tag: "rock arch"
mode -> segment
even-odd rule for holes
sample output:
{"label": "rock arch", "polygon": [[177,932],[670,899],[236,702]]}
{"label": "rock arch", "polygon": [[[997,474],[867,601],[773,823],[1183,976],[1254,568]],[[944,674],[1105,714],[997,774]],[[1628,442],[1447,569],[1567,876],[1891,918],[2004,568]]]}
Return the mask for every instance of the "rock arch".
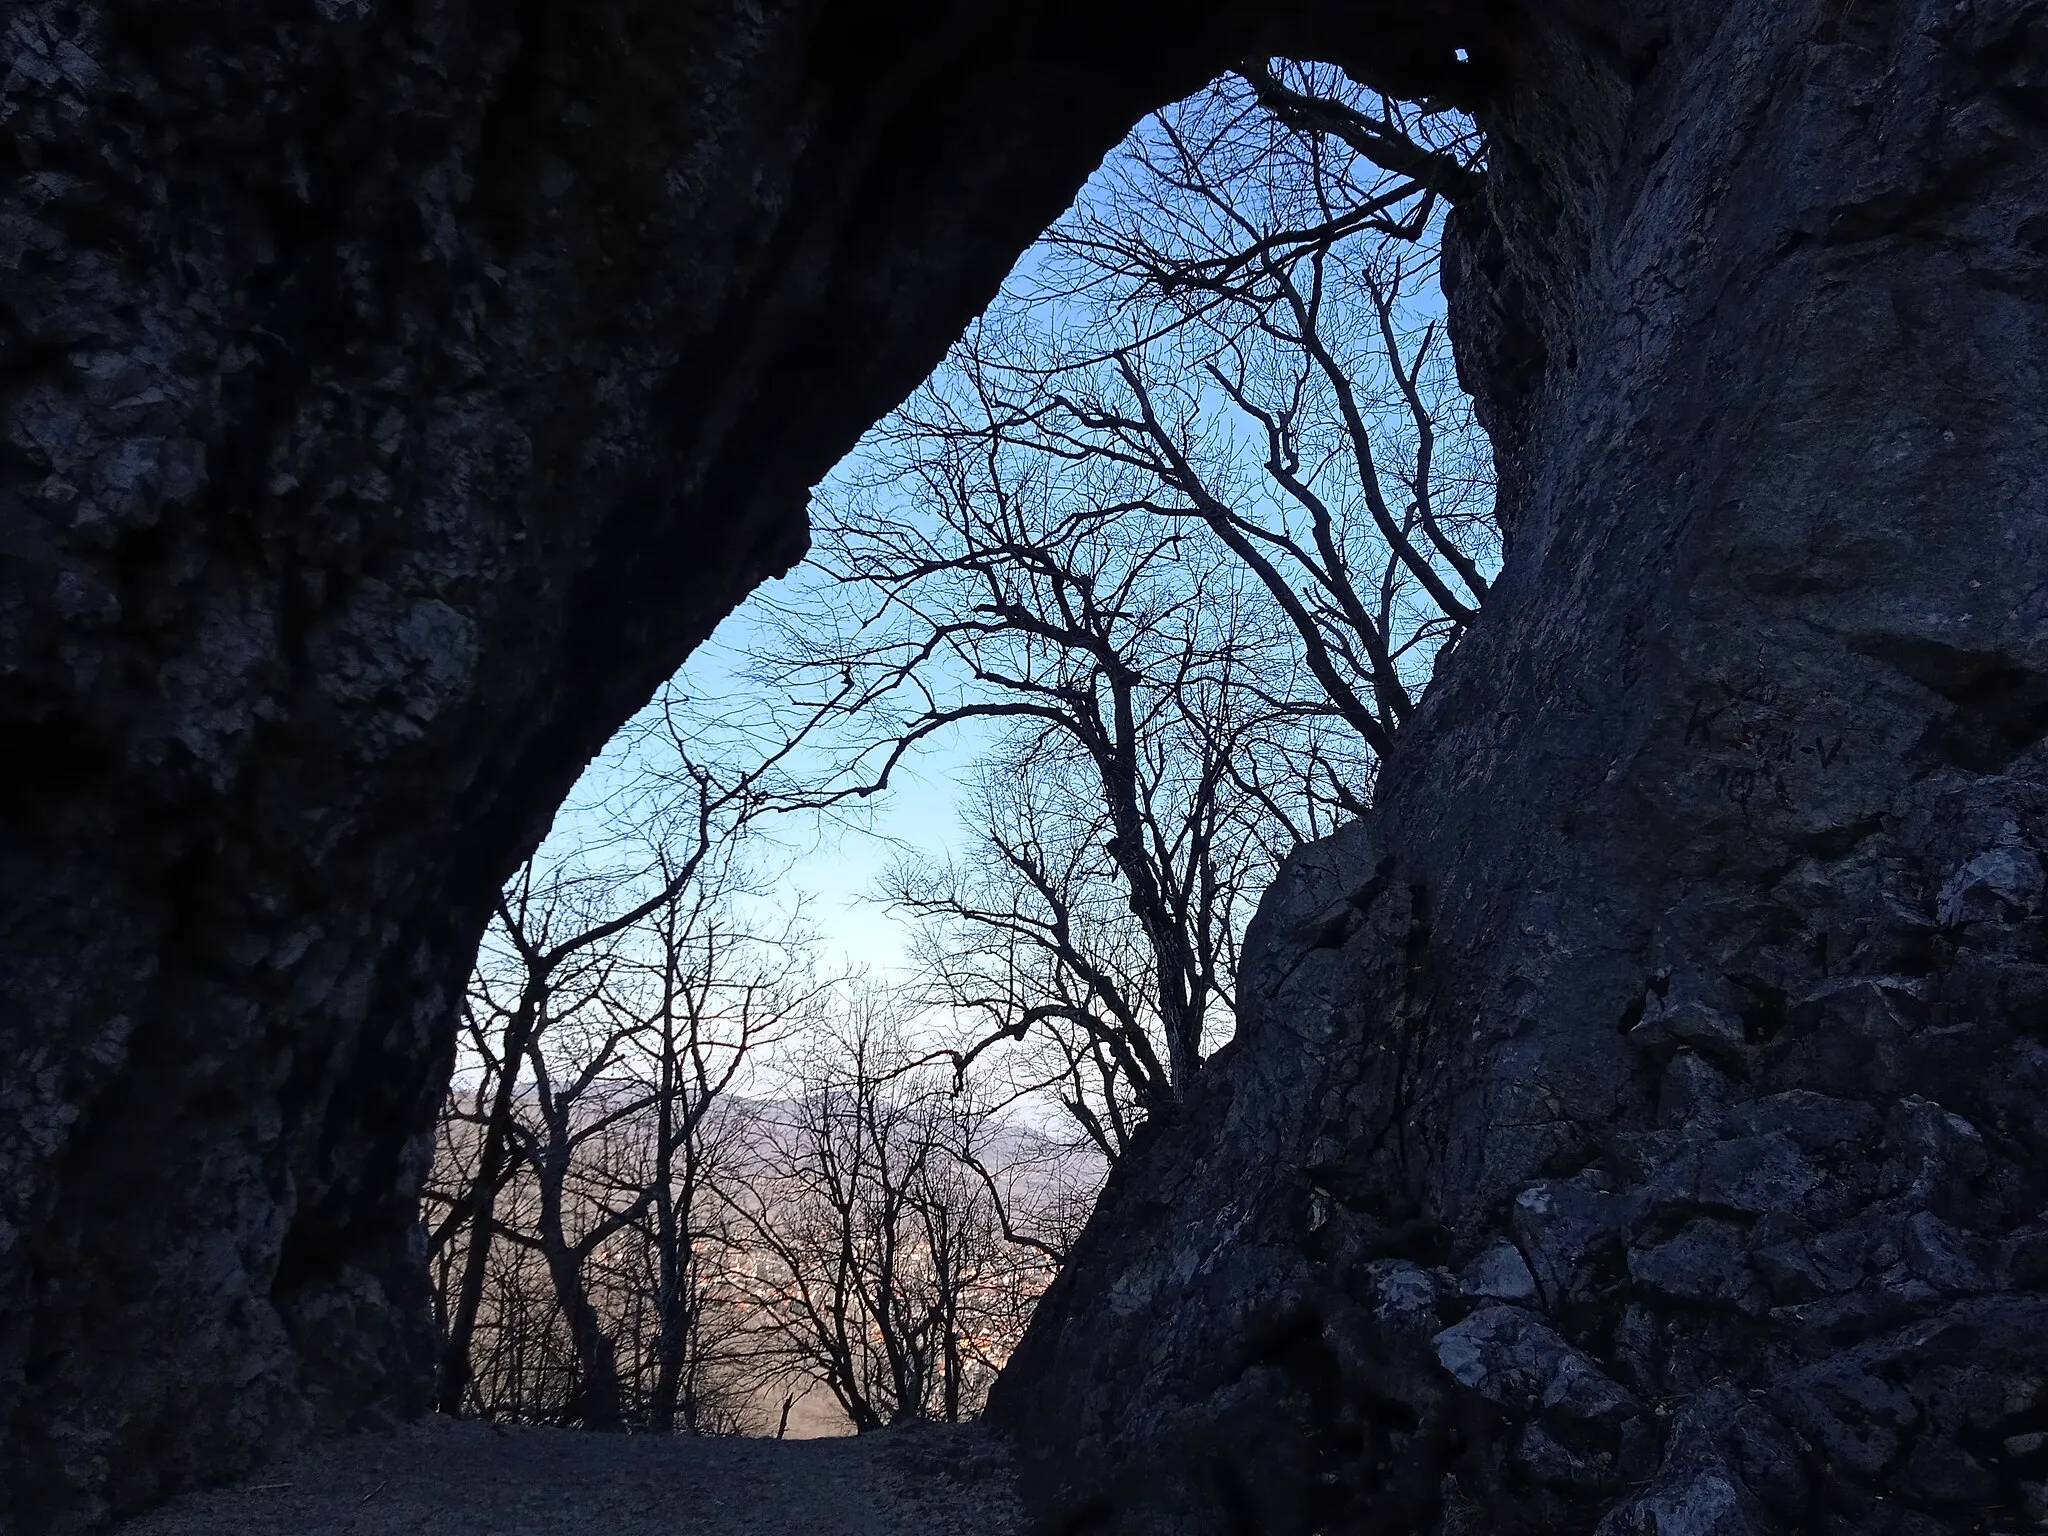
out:
{"label": "rock arch", "polygon": [[[1741,1104],[1796,1090],[1866,1107],[1882,1129],[1840,1162],[1882,1180],[1917,1156],[1964,1193],[1921,1200],[1984,1279],[1912,1301],[1914,1319],[2025,1302],[2043,1281],[2021,1212],[2040,1203],[2039,883],[2044,709],[2041,544],[2044,17],[2028,0],[1576,0],[1552,7],[1465,0],[846,5],[817,0],[205,3],[69,0],[6,13],[6,447],[0,483],[0,1502],[23,1532],[71,1529],[418,1391],[423,1310],[409,1236],[425,1126],[447,1064],[446,1014],[488,899],[592,751],[746,588],[799,553],[805,488],[925,367],[1128,123],[1253,50],[1324,55],[1403,93],[1457,93],[1495,136],[1486,206],[1461,212],[1451,265],[1461,359],[1501,451],[1513,536],[1508,578],[1389,777],[1375,826],[1304,860],[1266,909],[1267,954],[1285,956],[1294,906],[1355,897],[1353,938],[1274,966],[1217,1096],[1134,1166],[1012,1383],[1013,1414],[1090,1425],[1117,1384],[1158,1388],[1159,1412],[1074,1446],[1076,1508],[1188,1441],[1219,1391],[1388,1395],[1319,1346],[1243,1370],[1245,1301],[1289,1340],[1371,1304],[1346,1276],[1480,1253],[1538,1184],[1626,1201],[1671,1165],[1627,1138],[1668,1133],[1669,1155],[1780,1133],[1839,1185],[1794,1128],[1727,1129]],[[1748,1318],[1755,1296],[1678,1298],[1630,1270],[1660,1356],[1731,1369],[1764,1328],[1672,1332],[1669,1315]],[[1252,1236],[1195,1255],[1245,1285],[1213,1306],[1131,1244],[1167,1190],[1195,1232],[1212,1216]],[[1939,1496],[2013,1502],[2029,1473],[2022,1408],[1948,1440],[1982,1447]],[[1727,1239],[1729,1274],[1759,1274],[1740,1210],[1652,1204],[1616,1254]],[[1626,1351],[1564,1258],[1531,1318],[1610,1379]],[[1267,1529],[1314,1515],[1323,1441],[1279,1436],[1265,1463]],[[1629,1477],[1678,1446],[1637,1394],[1592,1423]],[[1840,1498],[1938,1499],[1898,1446]],[[1437,1065],[1419,1099],[1374,1077],[1389,1037]],[[1458,1402],[1509,1437],[1532,1416],[1481,1377]],[[2001,1311],[1962,1350],[2029,1363]],[[1599,1467],[1553,1518],[1586,1524],[1603,1508]],[[1185,1483],[1195,1522],[1243,1480]],[[1124,1501],[1126,1522],[1169,1519],[1167,1494]],[[1811,1215],[1799,1243],[1855,1224]]]}

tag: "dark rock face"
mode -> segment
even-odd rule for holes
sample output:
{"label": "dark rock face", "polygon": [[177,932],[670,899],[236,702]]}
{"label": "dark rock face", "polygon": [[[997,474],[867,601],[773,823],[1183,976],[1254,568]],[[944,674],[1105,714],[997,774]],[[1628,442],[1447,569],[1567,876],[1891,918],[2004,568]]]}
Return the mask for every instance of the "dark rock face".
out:
{"label": "dark rock face", "polygon": [[1493,610],[1445,670],[1366,827],[1300,857],[1261,915],[1234,1060],[1128,1170],[1005,1391],[1041,1454],[1048,1511],[1134,1531],[1398,1529],[1943,1530],[2037,1518],[2042,1459],[2043,848],[2043,193],[2048,41],[2038,0],[1571,0],[1567,3],[1086,4],[388,0],[24,0],[2,10],[0,336],[0,1530],[66,1531],[418,1390],[423,1341],[412,1205],[458,986],[487,900],[590,753],[748,585],[796,554],[804,489],[920,372],[1125,125],[1256,46],[1334,57],[1402,92],[1466,90],[1496,136],[1489,206],[1464,211],[1451,269],[1464,360],[1501,451],[1515,546]]}
{"label": "dark rock face", "polygon": [[2048,1525],[2048,584],[2048,93],[2048,7],[2019,0],[1704,0],[1540,8],[1474,47],[1496,86],[1482,113],[1496,144],[1487,208],[1463,210],[1448,267],[1463,362],[1501,449],[1512,544],[1492,607],[1449,662],[1384,778],[1374,819],[1295,857],[1258,915],[1242,980],[1239,1035],[1188,1109],[1127,1162],[993,1405],[1028,1437],[1042,1513],[1065,1532],[1879,1533],[2018,1532]]}
{"label": "dark rock face", "polygon": [[[0,130],[7,190],[0,225],[0,828],[0,1530],[70,1530],[190,1481],[229,1474],[312,1426],[418,1401],[426,1310],[412,1233],[426,1127],[446,1074],[455,997],[489,901],[591,753],[747,588],[801,552],[806,489],[920,375],[1128,124],[1239,56],[1257,16],[1148,0],[999,7],[963,0],[862,8],[813,0],[292,0],[27,0],[0,7]],[[1415,51],[1392,31],[1390,68]]]}

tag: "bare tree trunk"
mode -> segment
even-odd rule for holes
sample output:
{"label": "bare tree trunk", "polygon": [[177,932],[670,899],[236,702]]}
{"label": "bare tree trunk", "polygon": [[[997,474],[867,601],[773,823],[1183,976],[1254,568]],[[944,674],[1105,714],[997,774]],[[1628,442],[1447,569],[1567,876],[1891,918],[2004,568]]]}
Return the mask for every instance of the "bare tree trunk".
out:
{"label": "bare tree trunk", "polygon": [[[685,1173],[680,1199],[669,1193],[670,1167],[658,1166],[655,1198],[657,1259],[657,1369],[647,1411],[648,1428],[658,1433],[699,1432],[693,1405],[682,1404],[684,1378],[691,1361],[693,1335],[700,1299],[697,1295],[691,1226],[696,1196],[694,1167]],[[677,1418],[679,1407],[684,1409],[680,1427]]]}
{"label": "bare tree trunk", "polygon": [[571,1145],[564,1139],[556,1143],[559,1155],[537,1159],[534,1171],[540,1186],[539,1214],[532,1239],[544,1258],[556,1299],[569,1328],[576,1370],[575,1388],[563,1410],[562,1422],[595,1431],[616,1431],[624,1428],[624,1410],[614,1339],[591,1299],[585,1269],[587,1246],[569,1241],[565,1226],[565,1196]]}
{"label": "bare tree trunk", "polygon": [[442,1413],[460,1415],[471,1377],[473,1338],[484,1291],[495,1228],[495,1201],[513,1165],[512,1122],[516,1110],[519,1072],[545,993],[543,979],[531,980],[502,1035],[499,1072],[488,1115],[476,1175],[464,1201],[467,1211],[463,1224],[467,1234],[461,1277],[441,1342],[434,1399]]}

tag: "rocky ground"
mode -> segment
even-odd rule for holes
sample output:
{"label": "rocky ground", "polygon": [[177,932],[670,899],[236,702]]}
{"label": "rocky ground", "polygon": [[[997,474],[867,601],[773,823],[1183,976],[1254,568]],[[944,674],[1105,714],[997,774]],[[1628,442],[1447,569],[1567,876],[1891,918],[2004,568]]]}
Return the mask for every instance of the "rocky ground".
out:
{"label": "rocky ground", "polygon": [[361,1434],[327,1445],[228,1488],[190,1495],[120,1527],[120,1536],[549,1536],[1005,1536],[1021,1531],[1006,1447],[993,1433],[970,1427],[930,1427],[851,1438],[793,1441],[633,1436],[430,1420],[384,1433]]}

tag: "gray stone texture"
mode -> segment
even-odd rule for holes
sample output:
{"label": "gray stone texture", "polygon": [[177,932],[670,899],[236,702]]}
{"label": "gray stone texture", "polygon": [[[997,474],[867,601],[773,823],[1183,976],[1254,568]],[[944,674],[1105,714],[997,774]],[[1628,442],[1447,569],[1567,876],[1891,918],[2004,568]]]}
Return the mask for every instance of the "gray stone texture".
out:
{"label": "gray stone texture", "polygon": [[1241,983],[1239,1032],[1192,1104],[1129,1160],[1001,1386],[994,1409],[1036,1449],[1024,1486],[1069,1533],[1594,1532],[1606,1536],[2037,1531],[2048,1518],[2048,941],[2042,893],[2048,798],[2048,6],[2011,0],[1681,0],[1527,8],[1475,47],[1494,147],[1486,207],[1460,209],[1447,262],[1459,356],[1501,453],[1509,555],[1491,605],[1445,666],[1382,777],[1373,818],[1293,857],[1255,920]]}
{"label": "gray stone texture", "polygon": [[1246,46],[1253,14],[1140,0],[999,7],[963,0],[872,6],[801,0],[17,0],[0,13],[0,975],[0,1530],[64,1530],[246,1465],[316,1426],[419,1401],[426,1309],[412,1230],[428,1122],[447,1072],[456,997],[489,901],[592,753],[748,588],[802,553],[807,487],[927,369],[1103,153],[1146,109],[1191,90]]}
{"label": "gray stone texture", "polygon": [[1494,135],[1486,204],[1460,210],[1447,264],[1461,361],[1499,450],[1511,555],[1488,614],[1445,664],[1364,825],[1296,856],[1257,921],[1237,1040],[1188,1110],[1135,1153],[1002,1390],[1044,1518],[1067,1531],[1918,1532],[2031,1529],[2048,1519],[2047,941],[2044,936],[2048,395],[2048,9],[2037,0],[1043,0],[674,0],[20,0],[0,11],[0,1168],[0,1530],[42,1536],[243,1468],[314,1428],[417,1404],[425,1345],[412,1204],[452,1033],[449,1011],[487,902],[589,755],[748,586],[798,554],[804,489],[921,372],[1129,122],[1257,48],[1331,57],[1397,91],[1463,100]]}

